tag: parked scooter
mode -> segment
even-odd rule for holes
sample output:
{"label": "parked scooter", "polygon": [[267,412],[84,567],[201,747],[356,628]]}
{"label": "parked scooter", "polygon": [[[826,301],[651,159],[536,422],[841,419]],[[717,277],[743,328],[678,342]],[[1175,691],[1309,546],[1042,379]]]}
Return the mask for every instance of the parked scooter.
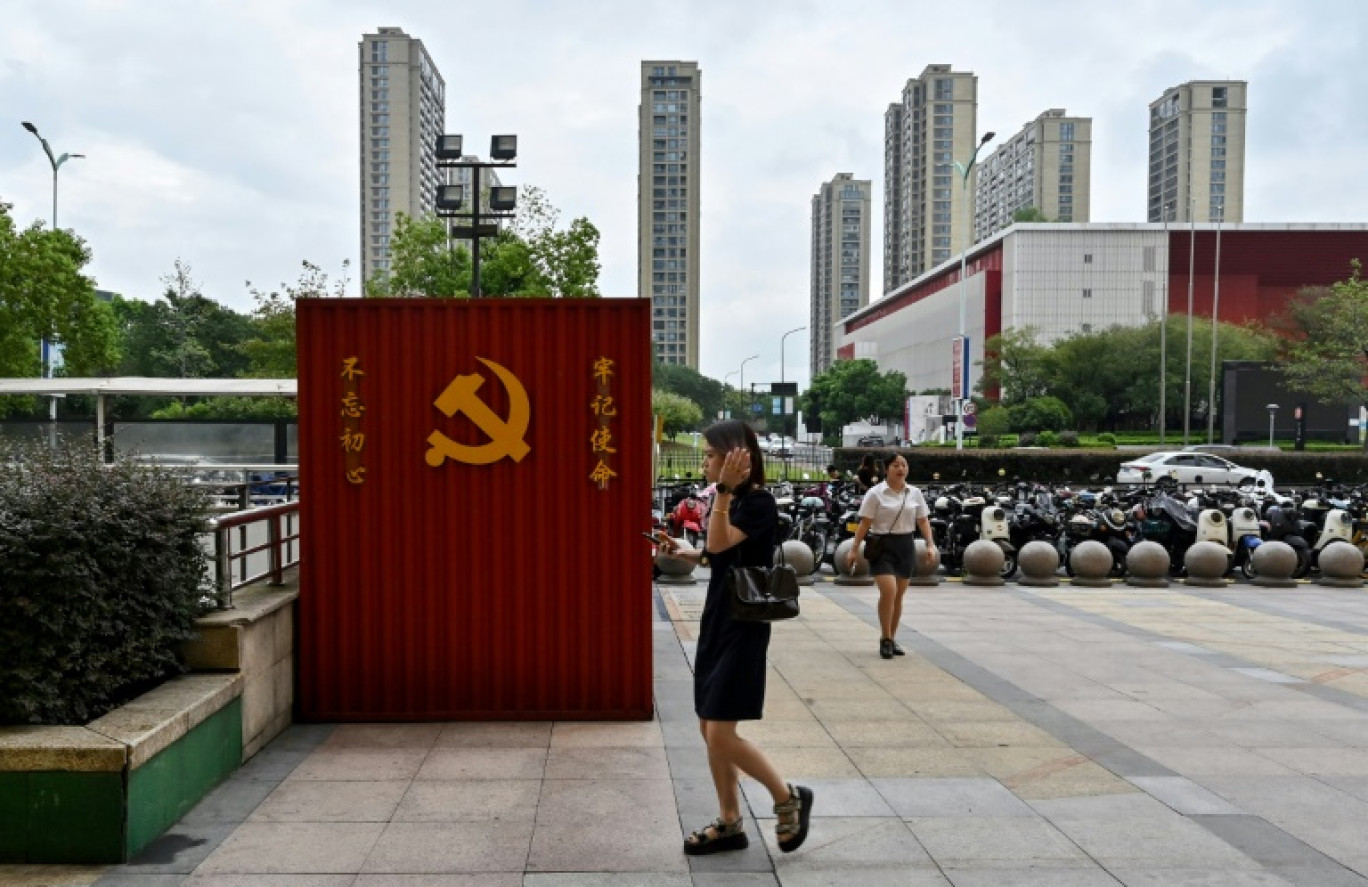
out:
{"label": "parked scooter", "polygon": [[669,526],[671,536],[685,539],[691,547],[697,548],[706,524],[706,510],[703,502],[696,492],[691,490],[688,495],[677,504],[669,515]]}

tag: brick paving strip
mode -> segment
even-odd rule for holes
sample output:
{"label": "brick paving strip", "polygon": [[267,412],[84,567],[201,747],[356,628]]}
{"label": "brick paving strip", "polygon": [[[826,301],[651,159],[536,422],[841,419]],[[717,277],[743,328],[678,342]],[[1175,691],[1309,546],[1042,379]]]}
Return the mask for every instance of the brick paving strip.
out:
{"label": "brick paving strip", "polygon": [[[1263,624],[1254,630],[1238,596],[1155,595],[1121,587],[1099,591],[942,588],[909,592],[901,640],[910,655],[887,661],[878,658],[874,590],[822,586],[804,593],[802,619],[775,626],[765,721],[743,725],[789,777],[817,789],[816,821],[808,845],[792,856],[777,853],[768,792],[744,779],[749,850],[698,859],[681,855],[682,836],[715,816],[715,800],[693,709],[691,666],[702,585],[660,589],[655,628],[656,720],[642,723],[296,725],[252,760],[133,863],[105,871],[100,885],[501,885],[880,884],[917,885],[1364,884],[1368,858],[1368,717],[1351,682],[1368,662],[1368,637],[1343,630],[1368,621],[1368,594],[1257,593]],[[90,884],[93,875],[47,869],[40,880],[0,867],[0,884]],[[1302,678],[1287,670],[1294,660],[1318,669]],[[1274,655],[1261,655],[1261,642],[1281,643]]]}

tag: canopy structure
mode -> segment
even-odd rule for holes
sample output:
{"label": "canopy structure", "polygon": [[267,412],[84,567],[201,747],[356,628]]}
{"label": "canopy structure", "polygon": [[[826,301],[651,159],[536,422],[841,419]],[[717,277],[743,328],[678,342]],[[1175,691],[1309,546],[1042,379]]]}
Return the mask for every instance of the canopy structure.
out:
{"label": "canopy structure", "polygon": [[295,397],[297,393],[297,379],[200,379],[137,377],[113,377],[109,378],[0,378],[0,395],[40,396],[91,395],[97,396],[97,440],[102,452],[104,447],[105,398],[111,396],[255,396]]}
{"label": "canopy structure", "polygon": [[130,377],[106,378],[0,378],[0,395],[50,396],[55,395],[96,395],[113,396],[136,395],[159,396],[297,396],[297,381],[293,379],[222,379]]}

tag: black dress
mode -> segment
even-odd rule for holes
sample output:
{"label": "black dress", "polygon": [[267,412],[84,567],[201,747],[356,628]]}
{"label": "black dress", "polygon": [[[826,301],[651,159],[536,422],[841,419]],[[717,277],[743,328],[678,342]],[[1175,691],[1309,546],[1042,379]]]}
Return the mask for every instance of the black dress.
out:
{"label": "black dress", "polygon": [[767,652],[771,629],[768,623],[734,621],[730,616],[725,585],[726,575],[732,566],[770,566],[773,562],[778,515],[775,500],[767,490],[755,489],[731,502],[729,512],[731,525],[747,534],[746,540],[726,551],[709,555],[711,573],[695,658],[695,710],[698,718],[721,721],[757,720],[763,716]]}

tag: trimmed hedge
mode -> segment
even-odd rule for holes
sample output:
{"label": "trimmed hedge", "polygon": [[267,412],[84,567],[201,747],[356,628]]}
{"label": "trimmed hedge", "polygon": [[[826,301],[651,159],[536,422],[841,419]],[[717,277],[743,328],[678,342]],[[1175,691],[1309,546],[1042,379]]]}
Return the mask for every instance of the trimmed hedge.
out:
{"label": "trimmed hedge", "polygon": [[[1174,449],[1178,447],[1158,447],[1130,450],[986,450],[972,449],[958,450],[927,447],[898,450],[909,462],[909,478],[916,483],[931,482],[938,473],[941,482],[992,483],[1002,479],[1062,483],[1113,483],[1121,464],[1149,452]],[[1352,484],[1368,483],[1368,456],[1363,452],[1277,452],[1249,449],[1220,455],[1243,467],[1270,470],[1277,484],[1309,485],[1317,482],[1316,473],[1321,472],[1325,478]],[[861,448],[839,448],[834,451],[833,460],[842,471],[854,471],[865,454],[872,451],[879,457],[888,450]]]}
{"label": "trimmed hedge", "polygon": [[124,462],[102,467],[93,446],[0,452],[0,651],[0,724],[84,724],[183,668],[176,658],[177,643],[189,639],[209,581],[207,558],[196,537],[204,530],[208,503],[203,493],[165,472]]}

